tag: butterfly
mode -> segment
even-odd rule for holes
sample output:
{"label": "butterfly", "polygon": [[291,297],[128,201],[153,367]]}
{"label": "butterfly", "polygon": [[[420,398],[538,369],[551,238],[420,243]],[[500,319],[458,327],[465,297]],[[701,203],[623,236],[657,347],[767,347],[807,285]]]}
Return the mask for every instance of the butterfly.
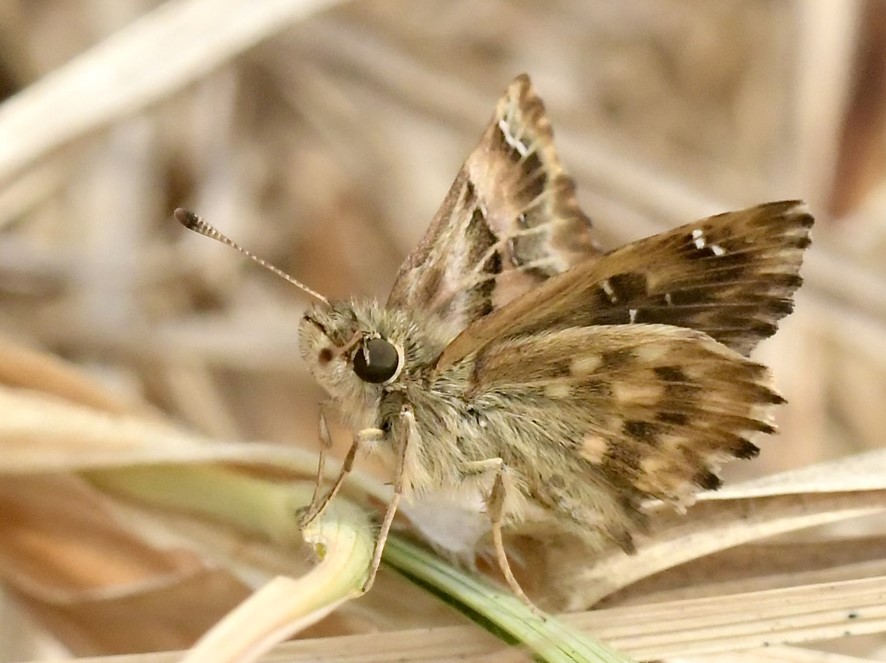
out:
{"label": "butterfly", "polygon": [[680,508],[698,492],[720,486],[716,470],[723,461],[756,457],[755,435],[775,433],[771,410],[785,400],[774,390],[768,368],[747,358],[753,347],[776,331],[778,321],[790,312],[804,250],[809,246],[813,219],[801,201],[774,202],[706,218],[606,252],[594,241],[591,223],[576,201],[574,183],[558,159],[545,109],[526,74],[509,85],[479,142],[459,172],[423,239],[401,266],[386,303],[365,299],[330,301],[235,245],[200,217],[180,209],[175,217],[189,228],[229,244],[298,285],[317,301],[304,314],[298,331],[301,353],[316,381],[330,394],[321,414],[321,440],[330,445],[324,412],[332,412],[355,432],[337,480],[324,496],[319,489],[303,521],[316,519],[334,497],[362,451],[382,453],[393,473],[393,496],[384,515],[365,589],[371,587],[397,509],[403,497],[415,500],[442,491],[483,499],[497,562],[515,594],[526,598],[510,567],[501,531],[528,521],[548,522],[597,546],[609,542],[632,552],[635,534],[646,526],[642,503],[658,499]]}

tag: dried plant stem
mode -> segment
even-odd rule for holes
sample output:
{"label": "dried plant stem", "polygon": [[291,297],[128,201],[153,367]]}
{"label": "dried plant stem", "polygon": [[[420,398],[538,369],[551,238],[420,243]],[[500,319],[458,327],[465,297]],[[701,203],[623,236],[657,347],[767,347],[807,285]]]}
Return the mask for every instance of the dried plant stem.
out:
{"label": "dried plant stem", "polygon": [[4,180],[49,152],[75,138],[157,101],[204,75],[222,63],[292,23],[335,4],[335,0],[180,0],[168,2],[24,90],[0,107],[0,181]]}
{"label": "dried plant stem", "polygon": [[314,547],[322,561],[301,578],[278,577],[265,585],[209,631],[183,659],[189,663],[208,662],[217,663],[253,660],[283,639],[320,620],[344,602],[361,594],[374,547],[374,539],[368,516],[344,499],[337,500],[325,513],[302,531],[298,512],[309,504],[313,489],[310,483],[277,483],[255,478],[225,468],[196,466],[165,466],[96,471],[85,474],[94,484],[106,490],[155,505],[183,510],[225,522],[243,530],[255,532],[283,544],[296,545],[303,539]]}
{"label": "dried plant stem", "polygon": [[[779,643],[799,643],[886,630],[886,609],[881,598],[886,590],[886,576],[865,579],[682,601],[670,601],[647,606],[609,609],[562,616],[563,621],[592,633],[640,660],[695,656],[746,651],[748,661],[771,660],[764,655]],[[481,658],[501,654],[501,645],[473,627],[460,626],[304,640],[285,643],[263,660],[269,663],[305,663],[322,659],[325,663],[379,663],[395,660],[420,660],[426,663],[441,663],[454,660],[490,660]],[[126,657],[79,659],[78,663],[161,663],[171,663],[180,659],[180,654],[161,653]],[[808,657],[795,659],[804,663],[831,660]],[[782,651],[794,651],[789,647],[778,647]]]}
{"label": "dried plant stem", "polygon": [[276,483],[251,477],[243,473],[221,467],[194,465],[167,465],[159,466],[126,467],[86,472],[84,476],[103,490],[149,503],[153,506],[182,510],[224,522],[245,531],[256,533],[285,544],[296,545],[302,539],[297,523],[297,510],[308,503],[314,485],[306,482]]}
{"label": "dried plant stem", "polygon": [[775,535],[867,515],[882,513],[886,508],[886,490],[828,494],[785,495],[753,498],[731,502],[699,504],[690,518],[680,517],[675,518],[660,514],[659,525],[650,544],[641,546],[636,556],[615,553],[607,556],[581,574],[581,590],[573,599],[573,609],[593,604],[616,591],[657,572],[708,554]]}

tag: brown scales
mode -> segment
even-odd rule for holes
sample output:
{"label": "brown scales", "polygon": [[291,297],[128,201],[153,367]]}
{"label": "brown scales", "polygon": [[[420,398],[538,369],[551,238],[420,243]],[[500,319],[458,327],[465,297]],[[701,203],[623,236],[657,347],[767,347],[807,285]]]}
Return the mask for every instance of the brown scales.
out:
{"label": "brown scales", "polygon": [[[559,164],[542,104],[522,76],[512,84],[473,154],[468,159],[446,201],[461,201],[461,211],[444,204],[425,240],[439,249],[458,225],[443,223],[459,215],[472,221],[466,232],[477,262],[489,256],[468,282],[469,297],[462,304],[472,321],[442,354],[435,369],[438,376],[464,361],[474,362],[465,394],[468,403],[486,390],[526,389],[535,380],[549,407],[536,416],[555,417],[564,409],[585,413],[580,430],[574,431],[573,442],[586,441],[591,465],[619,490],[625,491],[626,509],[632,512],[640,498],[654,497],[685,504],[697,489],[712,489],[720,484],[712,468],[728,457],[751,457],[758,452],[748,435],[775,431],[761,411],[782,399],[769,388],[764,369],[731,354],[711,353],[709,370],[688,377],[679,362],[649,367],[623,346],[633,339],[628,332],[601,352],[598,370],[568,384],[544,384],[546,367],[557,367],[550,346],[564,341],[543,337],[555,330],[591,329],[615,325],[667,325],[698,330],[744,355],[775,331],[779,319],[791,311],[793,291],[802,283],[797,273],[813,220],[798,202],[786,201],[714,216],[617,249],[599,257],[588,230],[591,224],[575,203],[574,184]],[[662,387],[658,401],[646,402],[614,399],[613,388],[620,380],[623,384],[659,382]],[[411,258],[404,266],[390,301],[397,304],[409,299],[404,282],[422,283],[422,265]],[[528,278],[509,297],[496,300],[496,286],[507,286],[509,268]],[[714,341],[693,339],[678,360],[698,365],[704,346]],[[448,301],[447,314],[458,296],[441,287],[432,301]],[[570,356],[593,347],[599,335],[589,334]],[[496,373],[497,349],[508,347],[504,355]],[[473,225],[483,218],[490,233],[486,234]],[[501,345],[509,338],[519,345]]]}
{"label": "brown scales", "polygon": [[[575,202],[574,183],[562,169],[552,143],[553,136],[541,102],[525,77],[517,78],[500,103],[475,152],[468,159],[446,201],[460,200],[481,211],[491,233],[478,243],[487,254],[500,259],[471,275],[483,283],[467,280],[483,303],[440,357],[434,371],[438,377],[466,362],[473,364],[464,396],[468,403],[486,391],[533,393],[535,416],[557,418],[562,411],[570,414],[582,423],[573,431],[572,444],[584,445],[592,471],[600,473],[616,491],[630,520],[638,521],[637,502],[650,496],[680,504],[688,503],[697,490],[719,487],[719,479],[713,469],[728,457],[751,458],[759,449],[748,438],[757,433],[774,433],[767,409],[784,400],[771,389],[765,368],[741,358],[774,332],[778,321],[792,310],[792,296],[802,279],[797,275],[813,218],[795,200],[720,214],[600,255],[589,232],[589,220]],[[632,328],[667,330],[669,347],[666,363],[631,351]],[[425,240],[439,248],[458,227],[449,221],[468,211],[442,207]],[[549,366],[555,372],[581,352],[599,352],[599,366],[581,377],[543,374]],[[409,303],[406,282],[422,283],[422,265],[409,259],[401,272],[389,303]],[[610,535],[629,548],[631,537],[612,522]],[[598,348],[605,328],[613,329],[624,336],[610,337],[607,347]],[[581,330],[583,339],[575,348],[560,337]],[[694,329],[707,335],[684,337],[676,329]],[[490,238],[498,239],[494,254],[488,254]],[[556,352],[567,352],[559,364]],[[634,385],[635,400],[626,385]]]}
{"label": "brown scales", "polygon": [[[664,324],[697,329],[745,355],[776,330],[778,321],[792,310],[791,297],[803,280],[797,274],[813,220],[799,201],[785,201],[720,215],[629,244],[545,281],[517,301],[505,312],[494,313],[464,331],[443,353],[442,365],[456,360],[464,349],[485,338],[493,338],[502,334],[579,326],[634,323]],[[700,230],[706,246],[697,248],[692,232]],[[716,245],[723,254],[715,255],[709,249]],[[511,319],[515,317],[521,319],[515,330]],[[692,257],[701,252],[705,257]]]}
{"label": "brown scales", "polygon": [[[492,311],[487,306],[474,302],[469,292],[488,298],[497,309],[550,276],[598,253],[591,234],[591,224],[576,202],[573,182],[561,166],[552,142],[553,134],[540,99],[536,96],[526,75],[514,80],[498,106],[478,145],[463,166],[419,246],[402,265],[387,303],[391,306],[439,311],[442,325],[452,327],[453,337],[471,322]],[[500,255],[494,270],[489,262],[471,272],[469,262],[460,260],[465,249],[474,253],[478,245]],[[477,211],[483,216],[488,233],[474,246],[469,239],[481,235],[470,232],[468,227]],[[495,247],[486,245],[488,236],[494,239]]]}
{"label": "brown scales", "polygon": [[[473,363],[473,385],[465,397],[479,401],[484,394],[523,393],[533,416],[545,421],[560,418],[572,424],[571,441],[588,466],[574,465],[569,480],[582,481],[582,473],[598,473],[611,485],[619,487],[632,511],[642,499],[652,497],[686,505],[698,489],[712,488],[719,484],[711,468],[730,457],[751,457],[757,450],[748,437],[756,433],[775,431],[768,419],[769,407],[784,400],[769,387],[769,374],[763,366],[749,361],[701,333],[660,325],[573,328],[490,342],[468,361]],[[534,488],[543,495],[544,486]]]}

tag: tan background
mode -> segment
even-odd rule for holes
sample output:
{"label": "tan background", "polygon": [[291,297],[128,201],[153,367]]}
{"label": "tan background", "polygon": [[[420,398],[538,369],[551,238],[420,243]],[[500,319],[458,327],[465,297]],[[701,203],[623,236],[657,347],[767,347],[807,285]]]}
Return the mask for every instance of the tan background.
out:
{"label": "tan background", "polygon": [[[760,351],[790,402],[779,414],[783,435],[766,443],[760,460],[728,468],[732,478],[763,474],[883,446],[886,426],[886,34],[886,2],[630,0],[626,2],[389,0],[350,2],[267,30],[268,38],[242,53],[222,44],[219,65],[179,83],[165,83],[144,101],[134,93],[118,108],[114,100],[129,84],[175,66],[192,43],[212,45],[219,34],[212,29],[175,32],[133,74],[79,98],[42,99],[36,82],[112,34],[122,35],[159,3],[124,0],[0,0],[0,96],[12,97],[0,109],[0,333],[72,360],[123,394],[147,399],[188,425],[214,436],[315,446],[317,391],[299,360],[295,330],[306,298],[214,243],[184,233],[169,217],[175,206],[192,206],[237,240],[326,295],[385,297],[399,263],[417,241],[512,76],[528,71],[547,106],[563,161],[578,181],[578,196],[608,247],[702,216],[775,199],[805,197],[818,220],[795,313]],[[95,114],[80,130],[65,125],[85,107]]]}

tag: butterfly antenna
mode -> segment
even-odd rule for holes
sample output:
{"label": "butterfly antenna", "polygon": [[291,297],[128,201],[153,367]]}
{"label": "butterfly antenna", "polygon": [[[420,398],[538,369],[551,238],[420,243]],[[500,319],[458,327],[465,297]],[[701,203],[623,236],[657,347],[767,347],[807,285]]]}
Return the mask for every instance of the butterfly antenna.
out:
{"label": "butterfly antenna", "polygon": [[294,285],[309,295],[329,306],[329,301],[323,296],[292,277],[285,272],[242,247],[222,233],[198,215],[186,209],[177,208],[173,215],[176,220],[188,229],[226,245],[236,250],[261,266]]}

